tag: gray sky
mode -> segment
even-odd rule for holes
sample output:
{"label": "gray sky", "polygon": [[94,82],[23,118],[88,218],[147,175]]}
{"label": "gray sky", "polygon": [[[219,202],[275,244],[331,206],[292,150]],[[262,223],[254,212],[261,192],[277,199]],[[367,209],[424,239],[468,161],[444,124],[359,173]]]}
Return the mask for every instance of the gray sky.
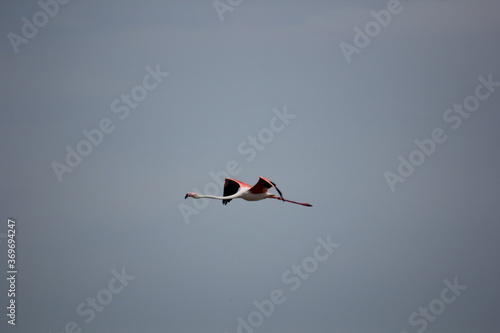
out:
{"label": "gray sky", "polygon": [[[218,14],[213,1],[74,1],[64,4],[44,0],[0,2],[1,58],[1,158],[0,291],[2,332],[251,332],[384,333],[498,332],[500,227],[499,188],[500,21],[498,1],[407,1],[219,1]],[[223,193],[218,181],[227,175],[253,185],[261,175],[274,181],[288,199],[312,203],[312,209],[271,200],[256,202],[234,200],[225,207],[218,201],[183,200],[187,191]],[[7,224],[8,217],[16,219],[16,328],[8,323]]]}

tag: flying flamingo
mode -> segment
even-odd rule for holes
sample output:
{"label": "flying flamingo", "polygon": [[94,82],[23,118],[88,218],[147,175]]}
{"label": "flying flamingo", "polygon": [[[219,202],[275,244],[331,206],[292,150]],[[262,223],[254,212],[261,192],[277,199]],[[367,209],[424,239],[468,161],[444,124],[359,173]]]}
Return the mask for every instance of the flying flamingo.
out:
{"label": "flying flamingo", "polygon": [[[258,182],[253,187],[243,182],[234,179],[228,178],[225,179],[223,197],[205,195],[189,192],[185,195],[185,199],[191,197],[196,199],[203,198],[208,198],[222,200],[222,203],[225,205],[233,199],[240,198],[249,201],[256,201],[264,199],[271,198],[280,200],[309,207],[313,206],[307,203],[302,203],[284,199],[281,192],[273,182],[263,177],[259,177]],[[276,189],[280,196],[270,193],[268,193],[268,189],[272,187]]]}

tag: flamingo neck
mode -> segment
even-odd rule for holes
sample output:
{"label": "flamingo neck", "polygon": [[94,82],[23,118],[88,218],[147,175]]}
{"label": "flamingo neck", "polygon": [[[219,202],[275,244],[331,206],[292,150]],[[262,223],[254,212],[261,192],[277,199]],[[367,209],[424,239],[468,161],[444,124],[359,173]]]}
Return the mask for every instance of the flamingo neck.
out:
{"label": "flamingo neck", "polygon": [[224,197],[220,197],[216,196],[208,195],[199,194],[198,197],[199,198],[206,198],[215,199],[222,200],[226,199]]}
{"label": "flamingo neck", "polygon": [[210,195],[198,194],[198,198],[207,198],[221,200],[226,200],[233,199],[239,197],[237,194],[239,193],[233,195],[224,197],[214,196]]}

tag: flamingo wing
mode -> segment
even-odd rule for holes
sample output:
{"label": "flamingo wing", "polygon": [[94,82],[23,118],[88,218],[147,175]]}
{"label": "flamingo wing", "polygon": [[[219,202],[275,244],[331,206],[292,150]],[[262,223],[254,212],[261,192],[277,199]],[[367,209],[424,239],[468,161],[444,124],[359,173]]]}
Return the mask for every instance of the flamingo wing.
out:
{"label": "flamingo wing", "polygon": [[[228,178],[225,179],[223,195],[225,197],[233,195],[237,193],[240,189],[241,188],[250,188],[251,186],[243,182],[234,179]],[[222,201],[223,205],[228,205],[226,204],[232,200],[233,199],[225,199],[223,200]]]}
{"label": "flamingo wing", "polygon": [[250,192],[255,194],[260,193],[265,193],[267,192],[269,188],[273,187],[276,189],[280,196],[283,201],[283,196],[281,192],[277,187],[276,184],[269,180],[263,177],[259,177],[258,181],[254,186],[249,189]]}

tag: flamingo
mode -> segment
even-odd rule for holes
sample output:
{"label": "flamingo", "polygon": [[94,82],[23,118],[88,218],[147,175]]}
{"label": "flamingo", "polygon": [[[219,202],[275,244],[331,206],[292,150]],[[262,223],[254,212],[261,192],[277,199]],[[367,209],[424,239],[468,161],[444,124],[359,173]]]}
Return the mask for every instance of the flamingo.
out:
{"label": "flamingo", "polygon": [[[313,205],[306,203],[302,203],[285,199],[283,197],[281,192],[273,182],[263,177],[259,177],[258,182],[253,187],[243,182],[229,178],[225,178],[223,197],[214,196],[210,195],[206,195],[190,192],[185,195],[185,199],[191,197],[195,199],[208,198],[222,200],[223,205],[227,205],[232,199],[241,198],[248,201],[257,201],[270,198],[281,200],[284,202],[288,202],[309,207]],[[280,196],[270,193],[268,193],[268,189],[272,187],[276,189]]]}

